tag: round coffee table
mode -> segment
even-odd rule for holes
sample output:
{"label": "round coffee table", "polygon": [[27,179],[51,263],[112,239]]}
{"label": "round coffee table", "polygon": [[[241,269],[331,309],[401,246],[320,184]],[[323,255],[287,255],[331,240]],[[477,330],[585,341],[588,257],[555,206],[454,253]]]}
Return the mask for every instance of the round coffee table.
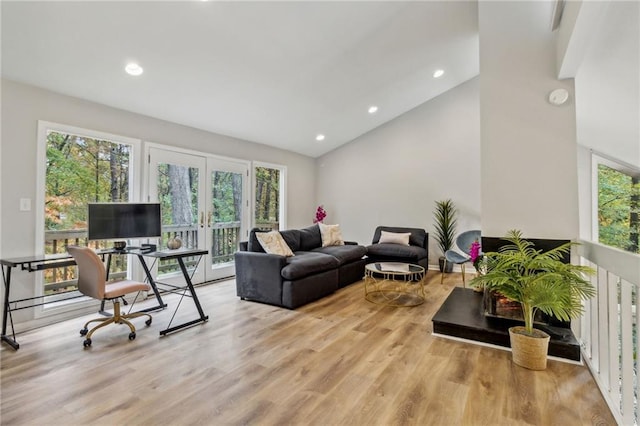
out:
{"label": "round coffee table", "polygon": [[365,298],[367,301],[378,304],[397,307],[408,307],[420,305],[425,302],[424,283],[425,273],[425,269],[421,266],[413,264],[393,262],[379,262],[365,265],[365,276],[364,280]]}

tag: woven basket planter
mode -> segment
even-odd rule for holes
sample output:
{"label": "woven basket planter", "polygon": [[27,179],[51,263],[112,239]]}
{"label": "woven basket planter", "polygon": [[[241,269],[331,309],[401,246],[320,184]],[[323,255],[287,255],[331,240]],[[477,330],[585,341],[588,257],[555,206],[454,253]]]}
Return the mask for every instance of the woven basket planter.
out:
{"label": "woven basket planter", "polygon": [[533,370],[542,370],[546,369],[548,347],[550,339],[549,335],[541,330],[533,329],[533,336],[527,334],[525,327],[519,326],[509,328],[509,332],[511,344],[513,362],[518,365]]}

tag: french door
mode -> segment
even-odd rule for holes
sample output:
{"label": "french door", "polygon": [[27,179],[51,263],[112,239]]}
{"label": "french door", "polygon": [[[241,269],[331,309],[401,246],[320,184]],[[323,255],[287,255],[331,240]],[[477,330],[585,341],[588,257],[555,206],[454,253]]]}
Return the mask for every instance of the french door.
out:
{"label": "french door", "polygon": [[[183,247],[207,249],[210,253],[197,264],[197,259],[188,259],[187,265],[193,275],[193,282],[198,283],[235,275],[233,254],[237,251],[239,241],[246,235],[248,227],[248,163],[189,153],[177,152],[155,147],[149,147],[148,192],[149,201],[161,202],[163,231],[159,249],[167,250],[167,241],[172,238],[180,238]],[[171,281],[175,275],[179,280],[180,272],[175,264],[169,261],[162,261],[156,267],[155,274],[163,281]]]}

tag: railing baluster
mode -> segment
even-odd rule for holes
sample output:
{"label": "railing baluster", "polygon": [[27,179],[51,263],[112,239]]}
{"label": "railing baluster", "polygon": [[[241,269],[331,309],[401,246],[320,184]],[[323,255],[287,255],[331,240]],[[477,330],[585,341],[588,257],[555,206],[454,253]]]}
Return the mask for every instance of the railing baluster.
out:
{"label": "railing baluster", "polygon": [[618,280],[616,276],[610,273],[605,271],[605,283],[607,291],[607,306],[606,310],[607,316],[606,320],[608,325],[607,333],[602,336],[608,336],[606,349],[606,356],[608,360],[608,383],[612,400],[616,401],[620,401],[620,374],[619,349],[620,330],[619,301],[619,293]]}
{"label": "railing baluster", "polygon": [[[622,365],[621,372],[621,400],[622,404],[621,408],[624,424],[633,424],[635,419],[634,406],[634,379],[633,364],[634,360],[633,351],[633,345],[632,326],[631,321],[621,320],[621,361]],[[632,297],[631,284],[627,283],[622,280],[618,280],[620,283],[620,318],[633,318],[632,313]]]}

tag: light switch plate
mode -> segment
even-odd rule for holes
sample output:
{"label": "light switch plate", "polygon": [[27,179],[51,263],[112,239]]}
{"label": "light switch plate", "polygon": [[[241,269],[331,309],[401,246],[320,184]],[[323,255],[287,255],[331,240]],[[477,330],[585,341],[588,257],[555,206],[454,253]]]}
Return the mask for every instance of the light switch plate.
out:
{"label": "light switch plate", "polygon": [[20,211],[30,211],[31,209],[31,199],[29,198],[21,198],[20,201]]}

